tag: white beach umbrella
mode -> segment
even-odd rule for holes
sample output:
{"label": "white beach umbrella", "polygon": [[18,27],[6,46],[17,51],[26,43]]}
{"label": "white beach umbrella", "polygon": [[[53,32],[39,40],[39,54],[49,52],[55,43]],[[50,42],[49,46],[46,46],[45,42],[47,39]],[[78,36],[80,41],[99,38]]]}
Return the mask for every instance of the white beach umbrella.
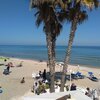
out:
{"label": "white beach umbrella", "polygon": [[64,62],[56,62],[57,65],[64,65]]}
{"label": "white beach umbrella", "polygon": [[58,65],[60,67],[60,71],[62,71],[62,67],[63,69],[64,62],[57,62],[56,65]]}

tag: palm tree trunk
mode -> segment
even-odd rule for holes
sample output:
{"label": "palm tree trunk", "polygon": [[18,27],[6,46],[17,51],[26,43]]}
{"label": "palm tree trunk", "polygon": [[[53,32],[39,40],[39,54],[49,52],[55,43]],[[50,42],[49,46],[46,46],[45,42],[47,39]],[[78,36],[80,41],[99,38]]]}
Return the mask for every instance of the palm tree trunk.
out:
{"label": "palm tree trunk", "polygon": [[53,39],[51,35],[49,34],[51,33],[47,33],[46,36],[47,43],[48,53],[48,64],[50,72],[50,92],[55,92],[54,85],[55,71],[55,39]]}
{"label": "palm tree trunk", "polygon": [[61,81],[61,86],[60,91],[64,91],[65,79],[66,74],[68,66],[70,59],[71,50],[73,41],[74,39],[75,33],[77,26],[77,17],[72,23],[71,27],[71,31],[70,32],[68,46],[66,52],[66,56],[65,57],[63,69]]}

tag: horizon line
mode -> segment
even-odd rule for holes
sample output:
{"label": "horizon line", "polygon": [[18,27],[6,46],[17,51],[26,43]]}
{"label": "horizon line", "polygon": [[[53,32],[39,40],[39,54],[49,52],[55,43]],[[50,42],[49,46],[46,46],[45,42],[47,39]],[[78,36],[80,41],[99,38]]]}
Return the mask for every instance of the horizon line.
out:
{"label": "horizon line", "polygon": [[[41,45],[37,44],[36,44],[0,44],[0,46],[48,46],[44,44]],[[90,47],[88,46],[93,47],[91,46],[96,47],[100,47],[100,45],[72,45],[72,47],[75,46],[87,46]],[[69,46],[67,45],[55,45],[58,46]]]}

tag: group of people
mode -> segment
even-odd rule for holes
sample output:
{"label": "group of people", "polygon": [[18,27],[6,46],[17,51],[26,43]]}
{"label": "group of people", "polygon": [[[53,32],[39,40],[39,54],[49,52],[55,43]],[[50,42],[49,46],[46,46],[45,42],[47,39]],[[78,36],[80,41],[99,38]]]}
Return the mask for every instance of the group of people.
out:
{"label": "group of people", "polygon": [[88,88],[87,86],[85,94],[86,95],[94,100],[98,100],[98,97],[96,89],[90,90],[89,86]]}
{"label": "group of people", "polygon": [[14,67],[12,62],[10,62],[5,66],[7,66],[6,69],[5,68],[3,74],[8,75],[10,72],[10,67]]}
{"label": "group of people", "polygon": [[33,88],[32,90],[34,93],[39,95],[41,93],[45,93],[46,92],[45,87],[46,82],[47,83],[46,73],[46,69],[44,69],[43,74],[40,70],[38,74],[39,75],[38,79],[37,76],[34,81]]}
{"label": "group of people", "polygon": [[[14,63],[10,62],[5,65],[6,67],[7,65],[6,70],[5,68],[3,74],[5,74],[6,75],[10,73],[10,68],[15,66],[12,64]],[[21,61],[19,65],[16,67],[22,67],[22,65],[23,61]],[[8,60],[5,59],[4,61],[6,62]]]}
{"label": "group of people", "polygon": [[[86,95],[94,100],[99,100],[96,98],[98,98],[96,89],[92,89],[92,91],[88,86],[86,89],[85,95]],[[76,86],[77,87],[73,82],[70,88],[71,91],[76,90]]]}
{"label": "group of people", "polygon": [[33,87],[33,92],[38,95],[41,93],[46,93],[46,88],[45,87],[46,83],[39,80],[40,81],[35,81]]}
{"label": "group of people", "polygon": [[44,69],[43,74],[40,70],[39,73],[39,74],[40,78],[41,78],[45,81],[47,79],[46,76],[46,69]]}

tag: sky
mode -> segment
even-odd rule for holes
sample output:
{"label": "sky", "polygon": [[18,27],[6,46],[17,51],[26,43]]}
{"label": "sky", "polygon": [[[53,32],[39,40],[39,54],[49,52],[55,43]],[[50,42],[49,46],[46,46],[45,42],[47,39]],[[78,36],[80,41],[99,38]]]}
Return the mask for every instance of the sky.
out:
{"label": "sky", "polygon": [[[34,10],[30,10],[29,3],[30,0],[0,0],[0,45],[46,45],[46,40],[45,33],[43,32],[43,28],[42,24],[38,29],[35,23],[36,18],[34,16]],[[82,24],[78,26],[75,36],[73,45],[82,46],[100,46],[100,9],[96,10],[94,10],[91,12],[89,14],[88,20],[87,20]],[[57,45],[67,45],[70,31],[70,25],[69,23],[65,23],[61,32],[60,36],[58,36],[57,41]]]}

